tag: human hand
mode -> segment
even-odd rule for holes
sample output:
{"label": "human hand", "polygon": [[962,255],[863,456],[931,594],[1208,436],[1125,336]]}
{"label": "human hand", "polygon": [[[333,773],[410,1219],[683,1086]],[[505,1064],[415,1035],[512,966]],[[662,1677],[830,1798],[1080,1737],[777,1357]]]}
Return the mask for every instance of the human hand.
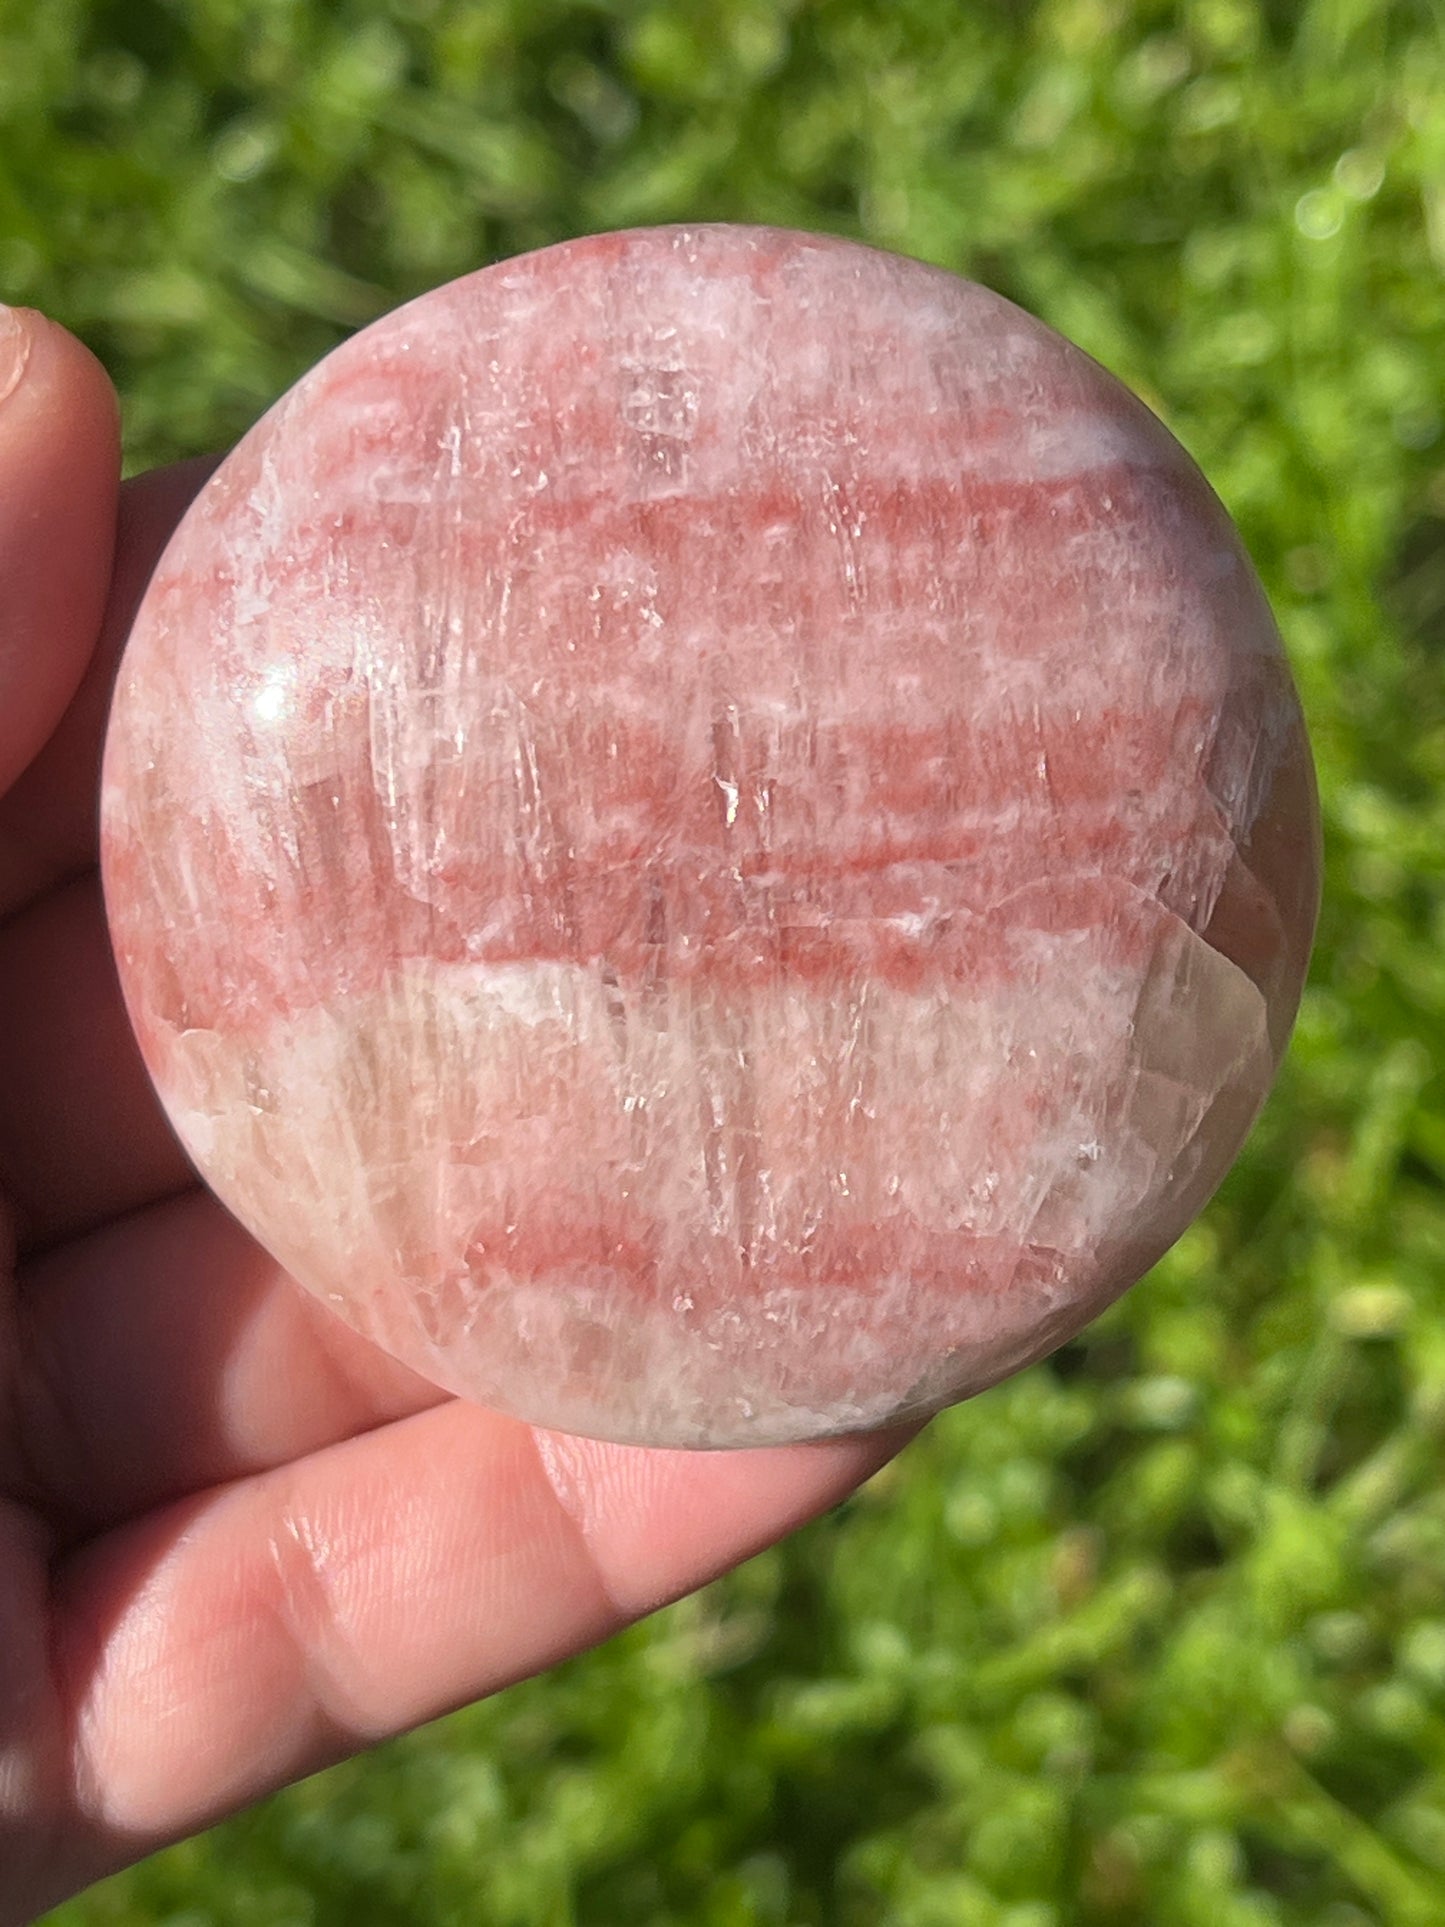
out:
{"label": "human hand", "polygon": [[0,1927],[310,1771],[556,1662],[716,1575],[840,1498],[898,1449],[901,1434],[725,1455],[620,1448],[544,1432],[449,1398],[369,1346],[294,1286],[196,1183],[153,1097],[124,1015],[108,946],[95,859],[96,786],[105,709],[116,656],[155,556],[211,464],[188,463],[120,487],[116,403],[104,373],[78,342],[38,316],[19,313],[19,372],[9,389],[0,310],[0,1507]]}

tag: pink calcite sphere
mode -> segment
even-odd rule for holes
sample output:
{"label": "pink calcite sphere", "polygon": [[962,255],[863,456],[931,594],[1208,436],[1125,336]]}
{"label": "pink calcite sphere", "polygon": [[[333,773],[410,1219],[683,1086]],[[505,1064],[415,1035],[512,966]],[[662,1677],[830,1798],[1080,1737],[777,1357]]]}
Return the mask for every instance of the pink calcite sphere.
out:
{"label": "pink calcite sphere", "polygon": [[215,1192],[296,1278],[374,1341],[447,1388],[546,1425],[648,1444],[737,1445],[831,1435],[941,1408],[1041,1356],[1079,1329],[1169,1247],[1222,1178],[1268,1089],[1297,1005],[1317,906],[1317,807],[1301,715],[1267,604],[1224,510],[1162,425],[1105,371],[1008,301],[942,271],[828,237],[708,225],[597,236],[499,264],[402,307],[333,353],[266,415],[204,489],[166,552],[138,618],[119,680],[104,772],[104,868],[114,942],[139,1042],[179,1135]]}

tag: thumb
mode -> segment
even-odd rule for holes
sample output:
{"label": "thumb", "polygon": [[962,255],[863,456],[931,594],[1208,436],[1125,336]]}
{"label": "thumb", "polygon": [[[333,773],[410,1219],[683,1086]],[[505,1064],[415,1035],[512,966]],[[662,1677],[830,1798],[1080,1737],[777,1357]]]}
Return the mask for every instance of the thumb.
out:
{"label": "thumb", "polygon": [[0,794],[44,745],[74,693],[96,641],[111,572],[120,470],[118,406],[112,385],[98,362],[72,335],[33,311],[0,307]]}

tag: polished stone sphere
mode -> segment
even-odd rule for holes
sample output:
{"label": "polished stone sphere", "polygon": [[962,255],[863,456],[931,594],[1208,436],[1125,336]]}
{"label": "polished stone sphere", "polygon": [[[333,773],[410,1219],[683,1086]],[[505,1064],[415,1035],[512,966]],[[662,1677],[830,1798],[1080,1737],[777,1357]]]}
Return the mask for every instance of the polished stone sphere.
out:
{"label": "polished stone sphere", "polygon": [[838,239],[707,225],[596,236],[498,264],[400,308],[334,352],[264,417],[204,488],[163,558],[129,640],[109,735],[103,797],[105,890],[126,996],[148,1065],[182,1140],[218,1196],[297,1279],[368,1336],[446,1388],[550,1426],[653,1444],[734,1445],[824,1436],[938,1408],[1041,1356],[1079,1329],[1167,1249],[1222,1179],[1269,1088],[1297,1005],[1317,906],[1317,811],[1302,718],[1269,609],[1230,521],[1191,462],[1150,411],[1087,357],[1005,299],[944,272]]}

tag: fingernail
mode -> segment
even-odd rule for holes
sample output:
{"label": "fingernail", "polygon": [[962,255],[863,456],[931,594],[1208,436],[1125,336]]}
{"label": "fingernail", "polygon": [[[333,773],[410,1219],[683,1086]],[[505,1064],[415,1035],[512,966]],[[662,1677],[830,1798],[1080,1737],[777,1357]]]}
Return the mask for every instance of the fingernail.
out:
{"label": "fingernail", "polygon": [[29,357],[31,342],[30,331],[18,311],[0,302],[0,403],[4,402],[14,391],[22,379]]}

